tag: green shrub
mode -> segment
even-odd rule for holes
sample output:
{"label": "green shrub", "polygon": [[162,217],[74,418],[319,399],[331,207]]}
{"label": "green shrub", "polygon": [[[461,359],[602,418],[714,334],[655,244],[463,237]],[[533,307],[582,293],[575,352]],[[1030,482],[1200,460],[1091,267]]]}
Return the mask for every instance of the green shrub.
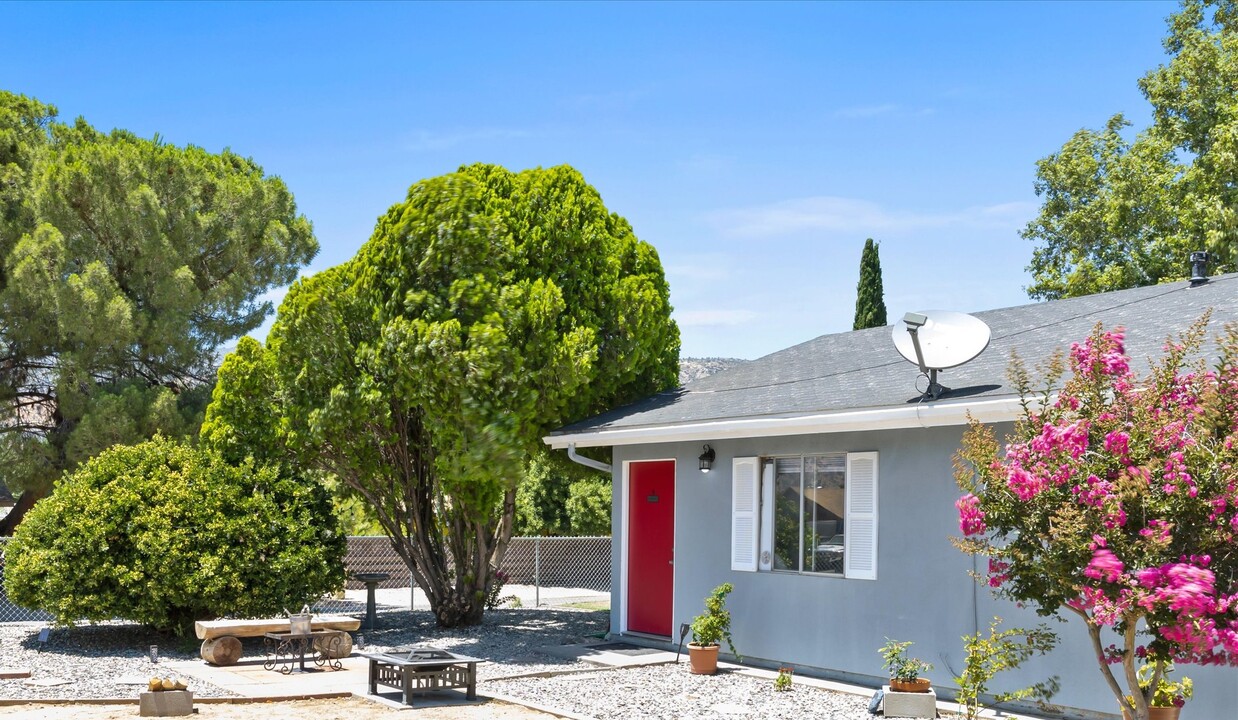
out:
{"label": "green shrub", "polygon": [[232,466],[213,453],[161,438],[133,446],[116,446],[91,460],[59,483],[53,495],[37,504],[21,524],[6,551],[6,582],[10,599],[23,606],[45,610],[61,625],[121,618],[183,633],[194,620],[229,615],[251,617],[275,614],[313,600],[342,584],[345,537],[338,531],[328,496],[319,485],[282,477],[275,467],[255,466],[251,460]]}

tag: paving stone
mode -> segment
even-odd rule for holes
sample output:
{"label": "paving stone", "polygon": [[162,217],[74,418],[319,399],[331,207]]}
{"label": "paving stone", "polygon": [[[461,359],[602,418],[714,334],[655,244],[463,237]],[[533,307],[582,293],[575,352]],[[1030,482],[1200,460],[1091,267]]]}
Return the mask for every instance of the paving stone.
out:
{"label": "paving stone", "polygon": [[28,687],[51,687],[70,684],[72,681],[67,679],[55,677],[46,677],[48,678],[30,679],[25,680],[22,684]]}

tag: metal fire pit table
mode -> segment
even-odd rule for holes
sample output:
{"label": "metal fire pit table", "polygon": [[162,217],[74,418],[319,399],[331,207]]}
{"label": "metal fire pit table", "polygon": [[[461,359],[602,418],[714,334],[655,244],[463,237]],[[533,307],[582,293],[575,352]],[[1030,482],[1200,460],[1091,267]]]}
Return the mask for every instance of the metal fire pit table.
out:
{"label": "metal fire pit table", "polygon": [[476,665],[480,659],[431,648],[409,650],[399,649],[384,653],[358,653],[369,660],[369,694],[377,694],[378,684],[402,690],[404,704],[412,706],[412,693],[458,688],[465,688],[467,700],[476,700]]}

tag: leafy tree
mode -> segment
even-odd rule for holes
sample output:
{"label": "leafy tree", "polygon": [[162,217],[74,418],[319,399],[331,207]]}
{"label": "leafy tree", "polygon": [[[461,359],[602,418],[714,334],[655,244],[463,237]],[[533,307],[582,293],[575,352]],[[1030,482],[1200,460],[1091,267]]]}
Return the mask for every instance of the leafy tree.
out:
{"label": "leafy tree", "polygon": [[1080,130],[1057,152],[1037,162],[1036,193],[1044,199],[1040,212],[1021,234],[1037,244],[1029,268],[1035,281],[1027,290],[1032,298],[1055,299],[1187,278],[1189,252],[1206,249],[1221,269],[1234,269],[1238,227],[1238,108],[1233,101],[1233,88],[1238,85],[1238,14],[1234,0],[1184,0],[1179,12],[1171,16],[1164,45],[1171,58],[1168,63],[1150,71],[1138,83],[1143,94],[1152,105],[1154,123],[1129,141],[1122,132],[1129,124],[1121,113],[1113,116],[1102,131]]}
{"label": "leafy tree", "polygon": [[196,434],[208,398],[217,346],[259,325],[271,307],[260,297],[268,288],[291,282],[299,266],[313,258],[317,248],[308,220],[297,214],[293,198],[279,178],[266,177],[256,163],[227,151],[215,154],[193,146],[177,147],[119,130],[104,135],[79,119],[73,126],[54,122],[55,109],[19,95],[0,92],[0,377],[4,421],[0,426],[0,477],[10,488],[26,490],[14,512],[0,524],[0,533],[8,533],[35,501],[49,492],[56,478],[110,445],[145,439],[158,432],[182,438]]}
{"label": "leafy tree", "polygon": [[528,464],[525,476],[517,489],[514,534],[521,536],[589,536],[610,534],[612,485],[609,479],[594,471],[561,459],[562,453],[556,455],[542,449],[534,453]]}
{"label": "leafy tree", "polygon": [[247,461],[235,466],[214,453],[159,437],[139,445],[114,447],[93,458],[59,482],[55,493],[33,508],[6,549],[6,589],[14,603],[51,612],[59,624],[122,618],[183,633],[194,620],[224,615],[259,616],[273,614],[321,596],[342,584],[345,537],[334,527],[328,495],[317,485],[300,483],[281,475],[277,468]]}
{"label": "leafy tree", "polygon": [[[1219,342],[1220,363],[1211,371],[1200,357],[1207,315],[1178,342],[1173,342],[1145,378],[1131,373],[1121,331],[1106,332],[1100,327],[1084,342],[1071,346],[1069,379],[1058,388],[1065,367],[1060,356],[1048,363],[1044,388],[1033,395],[1027,369],[1016,362],[1011,377],[1024,398],[1024,414],[1003,450],[989,429],[974,422],[956,459],[956,478],[965,495],[958,501],[962,550],[989,556],[988,583],[997,595],[1035,606],[1043,616],[1065,610],[1083,619],[1102,674],[1120,705],[1136,720],[1146,720],[1150,698],[1169,662],[1238,664],[1238,626],[1231,607],[1238,594],[1238,519],[1233,467],[1238,466],[1238,326],[1230,325]],[[1154,680],[1141,690],[1136,665],[1143,658],[1154,667]],[[1103,631],[1110,627],[1120,641],[1106,646]],[[1124,693],[1111,667],[1121,668],[1127,689]],[[1150,640],[1139,638],[1141,621]]]}
{"label": "leafy tree", "polygon": [[609,479],[595,476],[576,481],[570,485],[567,509],[570,525],[570,533],[575,536],[609,536],[611,532],[612,484]]}
{"label": "leafy tree", "polygon": [[525,476],[517,490],[513,534],[520,536],[566,536],[572,534],[568,505],[571,495],[572,479],[562,472],[558,472],[547,452],[539,450],[529,461]]}
{"label": "leafy tree", "polygon": [[373,236],[353,260],[294,284],[281,306],[266,349],[273,356],[284,441],[304,465],[331,475],[365,499],[427,596],[439,624],[450,626],[480,622],[494,569],[501,564],[514,525],[516,488],[528,458],[548,429],[675,385],[679,331],[669,316],[668,289],[655,250],[636,238],[627,222],[605,210],[598,193],[568,167],[512,173],[493,165],[475,165],[411,186],[407,198],[380,218]]}
{"label": "leafy tree", "polygon": [[300,463],[285,441],[280,419],[280,407],[276,389],[277,377],[273,356],[255,339],[244,336],[220,366],[211,401],[200,432],[202,446],[218,451],[227,461],[238,464],[252,458],[255,462],[277,466],[286,476],[302,478],[303,482],[320,482],[331,496],[334,512],[344,535],[382,535],[382,530],[364,502],[354,495],[350,495],[337,479]]}
{"label": "leafy tree", "polygon": [[853,330],[857,330],[885,326],[887,322],[887,312],[883,297],[883,286],[878,245],[869,237],[864,244],[860,266],[860,276],[857,288],[857,298]]}

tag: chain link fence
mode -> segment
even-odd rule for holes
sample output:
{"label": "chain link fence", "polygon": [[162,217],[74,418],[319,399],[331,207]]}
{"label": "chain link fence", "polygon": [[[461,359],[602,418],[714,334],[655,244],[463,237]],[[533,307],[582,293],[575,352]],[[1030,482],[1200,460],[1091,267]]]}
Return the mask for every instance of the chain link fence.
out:
{"label": "chain link fence", "polygon": [[7,594],[4,590],[3,584],[5,561],[5,552],[11,537],[0,537],[0,623],[21,622],[41,622],[50,621],[51,616],[43,611],[33,610],[18,606],[9,601]]}
{"label": "chain link fence", "polygon": [[[530,607],[579,603],[607,603],[611,587],[611,559],[612,539],[608,537],[514,537],[500,568],[507,576],[507,584],[501,594],[507,603]],[[407,567],[385,536],[349,538],[345,566],[348,578],[343,591],[314,604],[315,611],[363,615],[366,610],[367,593],[364,584],[351,577],[359,573],[386,573],[389,578],[376,584],[375,601],[378,612],[428,608],[428,600],[416,585]],[[3,589],[4,550],[10,538],[0,537],[0,623],[49,621],[48,613],[19,607],[11,603]]]}
{"label": "chain link fence", "polygon": [[[507,576],[506,585],[500,595],[507,605],[530,607],[579,603],[608,603],[611,584],[611,537],[517,537],[512,539],[500,569]],[[429,608],[428,600],[422,590],[418,588],[404,562],[395,552],[387,536],[372,537],[350,537],[345,565],[349,579],[342,593],[321,600],[313,606],[316,611],[351,614],[364,613],[367,593],[363,583],[351,578],[357,573],[385,573],[389,578],[376,583],[375,600],[377,612]]]}

